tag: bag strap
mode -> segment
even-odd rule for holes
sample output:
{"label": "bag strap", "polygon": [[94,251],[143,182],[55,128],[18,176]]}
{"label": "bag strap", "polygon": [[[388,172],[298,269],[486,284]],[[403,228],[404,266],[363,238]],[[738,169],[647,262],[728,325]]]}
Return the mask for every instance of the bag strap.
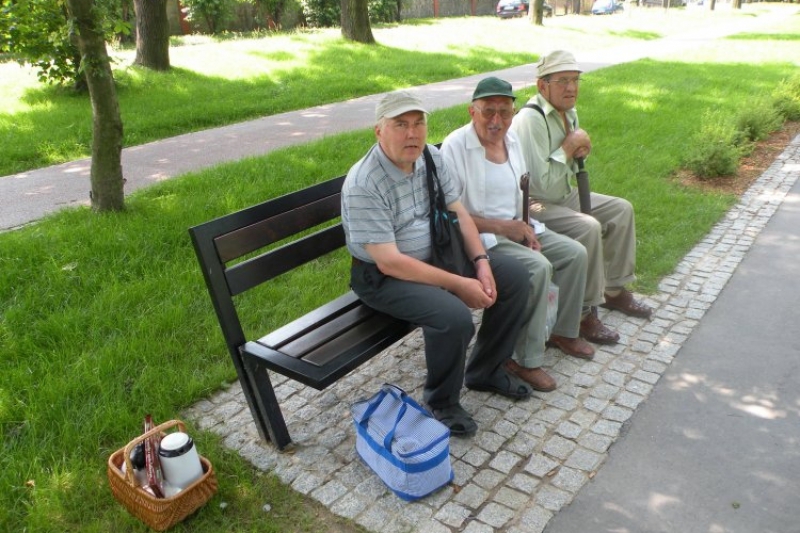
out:
{"label": "bag strap", "polygon": [[360,421],[359,425],[366,429],[372,416],[380,405],[383,403],[388,395],[399,400],[402,404],[394,421],[391,430],[387,432],[383,444],[384,448],[390,452],[393,439],[400,421],[406,412],[409,405],[423,412],[425,412],[404,390],[397,386],[392,384],[386,383],[376,395],[371,399],[367,408],[364,412]]}
{"label": "bag strap", "polygon": [[359,424],[365,428],[367,427],[369,419],[373,415],[377,408],[382,402],[388,392],[384,387],[380,392],[375,395],[369,402],[368,406],[361,417]]}
{"label": "bag strap", "polygon": [[426,176],[429,194],[430,212],[430,216],[432,224],[436,209],[444,211],[446,207],[440,193],[441,191],[441,184],[439,183],[437,170],[427,143],[423,150],[423,155],[425,160],[426,170]]}
{"label": "bag strap", "polygon": [[408,405],[406,400],[405,393],[400,397],[402,404],[397,416],[395,420],[392,428],[387,434],[384,439],[383,446],[387,451],[391,452],[392,442],[393,442],[395,433],[400,421],[406,412]]}
{"label": "bag strap", "polygon": [[546,126],[548,135],[548,147],[550,147],[552,143],[551,135],[549,125],[547,121],[546,116],[544,111],[538,104],[534,103],[527,103],[520,109],[526,108],[533,109],[537,111],[542,117]]}
{"label": "bag strap", "polygon": [[426,143],[423,153],[425,160],[430,209],[429,215],[430,225],[430,235],[432,243],[445,246],[449,244],[449,233],[437,229],[439,218],[448,219],[448,212],[435,164],[427,144]]}

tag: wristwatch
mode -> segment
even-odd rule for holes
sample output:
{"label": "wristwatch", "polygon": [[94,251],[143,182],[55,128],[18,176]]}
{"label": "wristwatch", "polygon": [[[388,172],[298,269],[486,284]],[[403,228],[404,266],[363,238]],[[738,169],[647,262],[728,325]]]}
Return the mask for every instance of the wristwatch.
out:
{"label": "wristwatch", "polygon": [[490,258],[489,256],[485,254],[480,254],[482,255],[478,255],[473,258],[473,263],[477,263],[479,260],[484,259],[488,262],[490,262]]}

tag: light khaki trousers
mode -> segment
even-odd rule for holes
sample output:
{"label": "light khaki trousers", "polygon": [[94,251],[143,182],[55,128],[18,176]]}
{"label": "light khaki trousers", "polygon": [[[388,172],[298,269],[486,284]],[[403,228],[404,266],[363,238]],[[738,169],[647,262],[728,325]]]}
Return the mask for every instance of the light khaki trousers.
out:
{"label": "light khaki trousers", "polygon": [[622,287],[635,281],[636,238],[633,206],[625,199],[591,192],[592,215],[588,216],[580,212],[578,190],[574,187],[572,191],[561,203],[542,202],[544,210],[532,212],[532,216],[546,224],[547,228],[576,240],[584,246],[588,255],[588,271],[584,306],[597,306],[604,302],[605,287],[614,288]]}
{"label": "light khaki trousers", "polygon": [[559,288],[558,311],[557,319],[552,334],[573,338],[578,337],[582,305],[585,291],[588,259],[585,248],[578,242],[548,229],[539,238],[542,248],[541,252],[536,251],[498,235],[498,244],[491,250],[515,258],[525,266],[529,275],[530,291],[522,327],[515,345],[514,360],[526,368],[534,368],[542,366],[544,357],[545,343],[550,335],[546,332],[547,312],[547,298],[551,279]]}

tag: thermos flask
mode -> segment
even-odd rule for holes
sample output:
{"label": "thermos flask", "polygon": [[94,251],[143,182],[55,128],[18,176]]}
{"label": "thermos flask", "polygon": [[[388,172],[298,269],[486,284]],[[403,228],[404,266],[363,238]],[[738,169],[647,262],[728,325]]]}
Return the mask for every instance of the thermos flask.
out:
{"label": "thermos flask", "polygon": [[159,456],[162,470],[165,480],[175,488],[181,490],[188,487],[203,476],[202,464],[191,437],[185,433],[177,431],[167,435],[160,441]]}

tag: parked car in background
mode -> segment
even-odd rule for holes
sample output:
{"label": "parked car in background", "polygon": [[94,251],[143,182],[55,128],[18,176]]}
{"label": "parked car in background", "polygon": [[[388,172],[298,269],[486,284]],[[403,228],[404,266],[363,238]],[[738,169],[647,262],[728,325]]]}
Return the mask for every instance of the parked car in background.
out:
{"label": "parked car in background", "polygon": [[[644,7],[661,7],[665,8],[672,7],[685,7],[687,4],[686,0],[638,0],[639,4]],[[702,6],[703,0],[699,0],[697,4]]]}
{"label": "parked car in background", "polygon": [[624,8],[622,4],[616,0],[595,0],[592,6],[591,11],[592,15],[597,15],[612,14],[624,11]]}
{"label": "parked car in background", "polygon": [[[530,0],[499,0],[499,1],[496,7],[496,15],[501,18],[508,18],[520,16],[527,16],[530,8]],[[543,5],[543,17],[549,17],[553,15],[553,7],[545,2]]]}

